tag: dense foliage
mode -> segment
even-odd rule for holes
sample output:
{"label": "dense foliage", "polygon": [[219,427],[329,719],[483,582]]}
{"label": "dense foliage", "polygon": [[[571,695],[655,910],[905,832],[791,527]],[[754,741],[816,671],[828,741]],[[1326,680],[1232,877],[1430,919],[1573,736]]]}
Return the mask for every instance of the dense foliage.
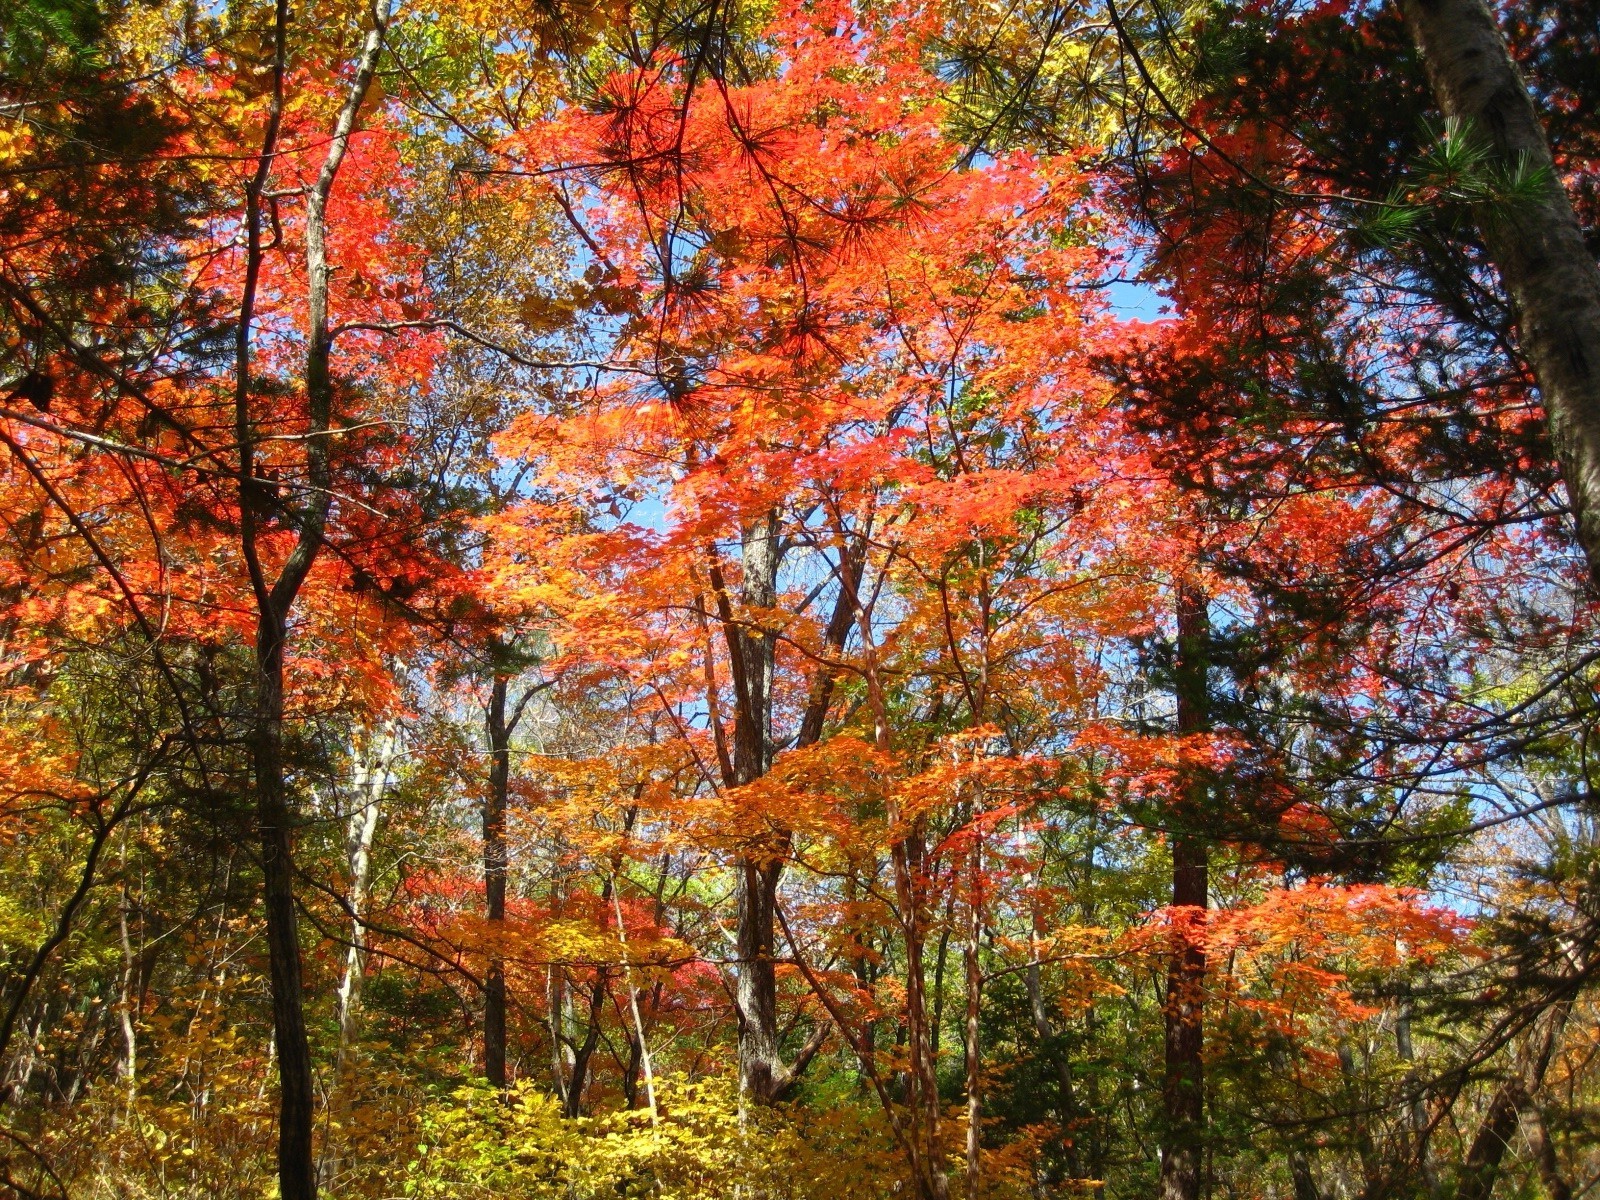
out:
{"label": "dense foliage", "polygon": [[[1006,7],[887,0],[191,3],[18,0],[0,11],[0,1193],[22,1197],[1013,1197],[1574,1198],[1600,1185],[1600,831],[1591,778],[1600,670],[1600,344],[1596,10],[1585,0],[1492,12],[1477,1],[1022,0]],[[1478,104],[1458,47],[1519,82]]]}

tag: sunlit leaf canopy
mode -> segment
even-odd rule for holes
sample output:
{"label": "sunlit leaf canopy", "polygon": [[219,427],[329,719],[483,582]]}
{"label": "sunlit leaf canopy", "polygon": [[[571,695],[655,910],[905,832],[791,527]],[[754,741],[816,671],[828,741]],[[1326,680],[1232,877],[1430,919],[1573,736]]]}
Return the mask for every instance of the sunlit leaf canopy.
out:
{"label": "sunlit leaf canopy", "polygon": [[[1596,240],[1593,5],[1272,3],[611,0],[178,3],[18,0],[0,16],[0,1190],[23,1197],[1142,1197],[1577,1197],[1596,1183],[1595,617],[1585,395],[1560,364],[1583,359],[1591,252],[1542,277],[1537,248]],[[1440,30],[1510,73],[1493,122],[1464,114]]]}

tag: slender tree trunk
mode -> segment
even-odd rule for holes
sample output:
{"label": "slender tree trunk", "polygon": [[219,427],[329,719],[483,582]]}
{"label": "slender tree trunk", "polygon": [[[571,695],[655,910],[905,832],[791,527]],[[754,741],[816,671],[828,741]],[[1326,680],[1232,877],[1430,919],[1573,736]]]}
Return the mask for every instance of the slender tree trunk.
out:
{"label": "slender tree trunk", "polygon": [[506,1012],[507,998],[503,959],[497,942],[504,930],[507,874],[506,821],[509,787],[510,732],[507,720],[507,679],[497,675],[493,681],[487,713],[487,730],[490,755],[489,781],[482,814],[486,913],[492,946],[484,984],[484,1062],[486,1079],[496,1088],[507,1087],[506,1050]]}
{"label": "slender tree trunk", "polygon": [[569,1081],[563,1087],[563,1115],[569,1118],[576,1118],[582,1114],[583,1095],[587,1084],[589,1068],[601,1034],[605,1003],[609,995],[609,972],[606,967],[596,968],[596,977],[590,999],[588,1019],[583,1039],[573,1054]]}
{"label": "slender tree trunk", "polygon": [[119,929],[123,966],[119,981],[118,1015],[124,1044],[123,1057],[120,1069],[126,1088],[126,1102],[131,1113],[137,1094],[137,1032],[134,1014],[134,1003],[137,961],[133,950],[129,925],[130,896],[128,879],[127,831],[124,827],[122,838],[122,865],[123,878],[119,909]]}
{"label": "slender tree trunk", "polygon": [[348,902],[351,914],[351,940],[338,992],[339,1039],[335,1074],[342,1073],[347,1052],[355,1037],[367,951],[366,926],[361,919],[370,877],[371,853],[383,798],[390,784],[393,762],[398,746],[398,729],[393,721],[386,721],[375,746],[365,747],[357,766],[352,790],[356,804],[347,821],[346,852],[351,884]]}
{"label": "slender tree trunk", "polygon": [[934,960],[934,977],[932,993],[933,1010],[931,1024],[931,1045],[936,1058],[941,1046],[945,995],[945,980],[956,894],[953,888],[948,896]]}
{"label": "slender tree trunk", "polygon": [[309,499],[299,510],[296,543],[275,579],[269,580],[259,554],[260,526],[273,515],[273,505],[255,474],[256,428],[251,410],[250,337],[255,292],[261,265],[261,199],[270,176],[283,104],[288,5],[279,0],[275,9],[272,105],[262,154],[246,195],[246,275],[237,343],[235,431],[239,454],[241,545],[256,604],[254,707],[250,741],[261,852],[270,985],[280,1088],[278,1165],[280,1200],[315,1200],[317,1189],[313,1153],[313,1077],[303,1009],[301,962],[293,887],[293,815],[287,790],[283,746],[285,712],[284,667],[289,613],[323,545],[331,505],[332,477],[327,433],[333,417],[332,344],[328,309],[327,203],[377,68],[388,26],[388,0],[377,0],[345,100],[339,112],[318,177],[305,194],[305,253],[308,295],[304,378],[309,416],[305,455]]}
{"label": "slender tree trunk", "polygon": [[980,1017],[982,978],[979,954],[983,922],[982,879],[982,841],[977,839],[970,853],[969,874],[968,930],[964,953],[966,992],[965,1061],[967,1098],[966,1171],[966,1200],[975,1200],[979,1196],[981,1164],[981,1070]]}
{"label": "slender tree trunk", "polygon": [[[1076,1179],[1082,1177],[1077,1131],[1078,1104],[1073,1083],[1071,1063],[1066,1054],[1051,1052],[1055,1063],[1059,1088],[1058,1119],[1063,1129],[1072,1131],[1066,1143],[1068,1168]],[[1042,973],[1035,948],[1025,978],[1031,1016],[1040,1051],[1045,1051],[1054,1039],[1056,1032],[1045,1005],[1042,984]]]}
{"label": "slender tree trunk", "polygon": [[[926,934],[924,881],[927,833],[924,820],[918,816],[891,846],[891,864],[905,950],[905,1038],[908,1052],[907,1105],[911,1111],[909,1140],[920,1200],[947,1200],[949,1183],[940,1157],[940,1107],[935,1056],[932,1047],[926,988]],[[886,754],[892,750],[887,702],[877,670],[869,629],[862,630],[867,646],[867,687],[875,721],[877,750]],[[887,815],[891,828],[902,823],[898,806],[892,803]]]}
{"label": "slender tree trunk", "polygon": [[[1203,1034],[1206,957],[1203,922],[1208,903],[1208,847],[1203,830],[1206,784],[1198,778],[1185,783],[1169,835],[1173,864],[1172,902],[1175,924],[1169,960],[1164,1015],[1165,1032],[1164,1113],[1160,1191],[1161,1200],[1198,1200],[1201,1193],[1205,1126],[1204,1111]],[[1209,634],[1206,598],[1199,588],[1186,581],[1178,592],[1178,642],[1174,676],[1177,699],[1177,727],[1180,735],[1198,734],[1209,728],[1206,683],[1206,645]]]}
{"label": "slender tree trunk", "polygon": [[314,1111],[312,1066],[303,1008],[303,986],[293,885],[293,820],[285,784],[282,742],[284,716],[283,671],[285,623],[281,614],[271,611],[261,614],[257,644],[257,702],[253,748],[273,1022],[280,1088],[279,1123],[279,1183],[282,1200],[314,1200],[316,1189],[312,1141]]}
{"label": "slender tree trunk", "polygon": [[1512,1074],[1496,1091],[1465,1157],[1455,1195],[1460,1200],[1491,1200],[1504,1157],[1517,1130],[1523,1113],[1533,1104],[1533,1098],[1542,1084],[1568,1017],[1570,1006],[1564,1002],[1554,1006],[1544,1020],[1543,1029],[1536,1039],[1531,1039],[1520,1063],[1514,1065]]}
{"label": "slender tree trunk", "polygon": [[1421,1091],[1421,1079],[1414,1065],[1415,1059],[1411,1025],[1412,1002],[1408,991],[1402,998],[1397,1012],[1395,1028],[1397,1054],[1408,1066],[1403,1085],[1409,1094],[1406,1108],[1410,1151],[1425,1192],[1431,1195],[1437,1188],[1428,1157],[1428,1134],[1429,1124]]}
{"label": "slender tree trunk", "polygon": [[1594,578],[1600,581],[1600,274],[1555,168],[1538,113],[1485,0],[1400,0],[1400,7],[1418,49],[1441,111],[1488,145],[1492,164],[1505,172],[1533,171],[1543,178],[1537,198],[1504,204],[1481,223],[1481,234],[1513,308],[1520,345],[1537,377],[1555,448],[1575,516],[1577,534]]}
{"label": "slender tree trunk", "polygon": [[612,902],[614,907],[623,972],[624,984],[628,992],[629,1006],[644,1079],[649,1114],[653,1126],[658,1124],[659,1120],[653,1069],[646,1032],[642,1019],[628,951],[626,929],[620,902],[620,894],[613,879]]}
{"label": "slender tree trunk", "polygon": [[[940,1107],[935,1056],[932,1049],[926,990],[926,936],[922,877],[924,870],[926,832],[919,818],[891,850],[896,899],[900,909],[906,956],[905,969],[906,1038],[909,1061],[907,1102],[912,1111],[912,1143],[917,1150],[913,1169],[917,1170],[920,1200],[946,1200],[949,1182],[940,1161],[939,1142]],[[891,825],[899,818],[897,813],[890,813]]]}
{"label": "slender tree trunk", "polygon": [[[898,803],[891,798],[885,814],[891,833],[890,860],[896,907],[905,951],[905,1039],[907,1047],[906,1102],[909,1111],[903,1136],[920,1200],[948,1200],[949,1186],[940,1151],[940,1107],[935,1054],[932,1047],[926,977],[926,819],[920,815],[907,822]],[[862,652],[862,667],[869,709],[874,719],[874,749],[887,757],[893,749],[890,709],[878,663],[871,613],[859,595],[859,572],[841,571],[840,581],[853,614]],[[841,532],[839,540],[842,562],[847,541]]]}
{"label": "slender tree trunk", "polygon": [[1362,1171],[1362,1196],[1380,1194],[1385,1181],[1382,1168],[1372,1134],[1370,1121],[1361,1104],[1359,1087],[1360,1083],[1354,1052],[1347,1036],[1339,1035],[1336,1051],[1346,1088],[1347,1102],[1353,1113],[1347,1120],[1348,1130],[1354,1141]]}

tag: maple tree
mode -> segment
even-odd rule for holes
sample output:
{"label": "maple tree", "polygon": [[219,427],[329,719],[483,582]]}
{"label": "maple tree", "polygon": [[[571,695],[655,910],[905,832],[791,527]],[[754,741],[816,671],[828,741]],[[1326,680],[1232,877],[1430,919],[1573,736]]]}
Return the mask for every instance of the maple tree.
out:
{"label": "maple tree", "polygon": [[[1309,5],[779,3],[194,5],[31,0],[0,18],[0,671],[0,1188],[21,1196],[837,1196],[1578,1196],[1594,1179],[1595,847],[1587,749],[1596,711],[1581,388],[1549,365],[1562,354],[1526,249],[1554,221],[1574,246],[1592,223],[1592,80],[1563,37],[1588,9]],[[1491,50],[1511,124],[1484,132],[1438,41],[1452,21]]]}

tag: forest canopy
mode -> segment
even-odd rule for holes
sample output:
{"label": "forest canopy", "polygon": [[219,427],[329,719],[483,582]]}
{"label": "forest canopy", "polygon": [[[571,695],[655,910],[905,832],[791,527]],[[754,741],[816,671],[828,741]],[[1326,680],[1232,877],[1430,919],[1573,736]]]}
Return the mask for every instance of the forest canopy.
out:
{"label": "forest canopy", "polygon": [[0,1194],[27,1200],[446,1198],[450,1200],[1071,1200],[1576,1200],[1600,1188],[1600,819],[1589,754],[1600,731],[1600,9],[1595,0],[441,0],[5,0],[0,5]]}

